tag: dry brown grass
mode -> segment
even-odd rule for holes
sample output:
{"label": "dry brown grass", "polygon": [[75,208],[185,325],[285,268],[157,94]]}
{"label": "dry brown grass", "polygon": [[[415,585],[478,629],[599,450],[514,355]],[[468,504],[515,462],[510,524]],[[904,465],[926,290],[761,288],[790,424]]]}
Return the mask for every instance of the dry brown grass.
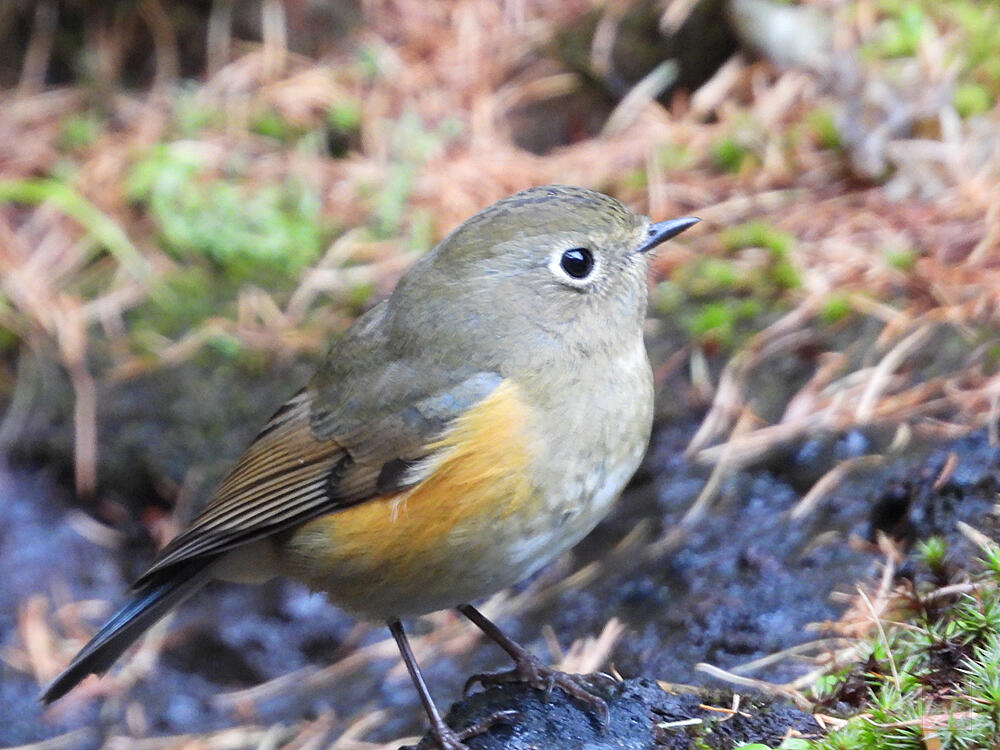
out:
{"label": "dry brown grass", "polygon": [[[298,58],[282,47],[280,4],[266,2],[269,34],[259,47],[226,42],[215,49],[212,73],[194,95],[202,106],[225,112],[223,126],[206,130],[194,144],[210,171],[236,152],[249,160],[248,181],[264,184],[294,175],[319,188],[323,214],[348,227],[364,225],[373,209],[360,186],[378,184],[394,160],[392,124],[408,112],[429,126],[457,117],[463,132],[425,157],[407,201],[407,210],[424,209],[432,215],[437,238],[482,206],[526,186],[554,182],[582,184],[611,192],[656,218],[696,212],[704,223],[656,262],[661,276],[698,254],[723,254],[717,231],[748,219],[765,220],[796,238],[792,261],[803,279],[786,315],[754,337],[732,360],[711,388],[709,414],[688,449],[692,457],[731,472],[816,431],[840,432],[859,426],[889,426],[901,435],[951,436],[998,420],[1000,377],[991,359],[1000,308],[1000,110],[963,124],[945,104],[925,117],[940,124],[925,137],[889,138],[884,146],[900,177],[933,191],[887,195],[886,186],[851,178],[843,156],[806,135],[790,143],[786,134],[816,107],[837,107],[823,80],[735,57],[698,91],[676,94],[668,105],[632,99],[612,134],[575,141],[542,156],[520,150],[511,135],[514,108],[576,91],[584,84],[578,75],[559,66],[542,50],[558,29],[594,7],[613,19],[618,3],[546,0],[427,2],[423,0],[364,0],[364,24],[341,51],[321,61]],[[182,361],[220,330],[264,350],[315,351],[346,322],[344,313],[315,314],[327,295],[362,277],[386,292],[411,259],[393,243],[355,230],[338,237],[288,300],[280,303],[261,289],[243,290],[236,318],[214,318],[179,339],[162,343],[158,365],[119,346],[117,359],[107,371],[93,372],[86,357],[92,337],[121,340],[124,312],[148,299],[153,281],[176,263],[157,248],[148,220],[128,206],[122,185],[138,153],[170,137],[174,41],[164,29],[154,35],[157,77],[150,91],[104,93],[101,103],[114,123],[80,153],[69,186],[121,232],[119,253],[108,253],[54,201],[0,205],[0,323],[32,346],[56,350],[76,393],[77,489],[87,493],[95,487],[95,379],[124,378]],[[57,172],[61,121],[93,104],[93,90],[40,90],[38,69],[48,43],[43,16],[20,89],[0,93],[0,180],[28,179]],[[811,379],[788,398],[781,419],[767,424],[753,414],[752,375],[811,343],[825,303],[835,294],[846,299],[852,314],[846,326],[874,320],[881,332],[864,350],[818,351]],[[327,715],[286,727],[245,726],[208,735],[145,740],[112,736],[105,747],[208,748],[257,746],[375,748],[360,739],[380,714],[366,712],[347,722]],[[342,159],[312,159],[246,130],[254,114],[270,110],[303,129],[319,126],[331,105],[348,97],[363,101],[359,148]],[[79,606],[67,605],[56,614],[63,635],[51,631],[45,603],[31,599],[21,610],[22,649],[4,658],[44,680],[84,637]],[[392,658],[395,648],[388,639],[357,650],[332,666],[219,698],[238,714],[266,692],[342,678],[374,659]],[[749,121],[754,122],[757,166],[732,175],[712,168],[711,146]],[[474,633],[439,614],[430,633],[413,640],[418,656],[471,647]],[[969,355],[930,375],[916,364],[944,333],[967,341]],[[856,605],[839,635],[850,639],[867,632],[890,595],[885,579],[862,612]],[[136,662],[155,657],[155,638],[122,671],[76,696],[125,693]],[[617,631],[610,624],[602,639],[570,650],[573,663],[598,664]],[[872,3],[857,3],[855,15],[843,19],[847,40],[863,38],[871,23]],[[664,167],[658,155],[666,144],[689,151],[693,162],[683,171]],[[799,511],[813,507],[849,466],[821,479]],[[929,81],[943,79],[945,65],[930,49],[920,62]],[[885,261],[885,249],[914,252],[913,268],[900,270]],[[355,53],[362,46],[376,59],[379,77],[362,75]],[[110,269],[111,286],[94,293],[80,279]],[[842,641],[818,644],[828,663],[846,659]],[[141,2],[141,20],[157,29],[161,3]],[[540,591],[495,604],[508,615]],[[54,739],[45,747],[70,747],[81,738],[76,734]],[[641,187],[628,177],[639,170],[646,175]],[[805,679],[783,689],[800,690]]]}

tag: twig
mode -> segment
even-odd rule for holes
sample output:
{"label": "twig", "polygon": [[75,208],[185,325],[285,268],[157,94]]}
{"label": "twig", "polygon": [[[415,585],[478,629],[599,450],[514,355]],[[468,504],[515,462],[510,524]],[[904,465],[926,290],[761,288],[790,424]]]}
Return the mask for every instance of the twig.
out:
{"label": "twig", "polygon": [[602,137],[610,136],[625,130],[640,116],[642,109],[651,103],[676,81],[679,74],[679,66],[676,61],[669,60],[660,63],[642,78],[620,101],[606,121],[601,132]]}
{"label": "twig", "polygon": [[900,679],[897,671],[889,642],[882,626],[881,619],[864,590],[859,585],[856,590],[870,612],[874,624],[878,632],[879,638],[885,648],[894,684],[897,689],[901,689]]}
{"label": "twig", "polygon": [[819,504],[821,500],[845,479],[847,475],[855,471],[876,468],[884,464],[886,460],[885,456],[879,455],[866,455],[846,459],[824,474],[808,491],[789,512],[789,518],[794,521],[800,520],[814,510]]}
{"label": "twig", "polygon": [[229,60],[232,32],[232,23],[233,9],[235,0],[213,0],[209,16],[206,37],[206,73],[209,78],[213,77]]}
{"label": "twig", "polygon": [[849,643],[849,639],[834,637],[799,644],[740,665],[730,670],[733,674],[745,674],[771,665],[793,656],[797,656],[814,650],[825,649],[834,645],[843,645]]}
{"label": "twig", "polygon": [[922,325],[901,341],[887,353],[875,368],[867,387],[860,399],[856,411],[856,417],[859,423],[864,424],[870,421],[875,408],[876,401],[886,385],[889,375],[896,370],[909,355],[928,339],[933,330],[931,325]]}
{"label": "twig", "polygon": [[99,734],[95,728],[89,727],[84,727],[38,742],[8,747],[7,750],[75,750],[76,748],[93,746],[98,742]]}
{"label": "twig", "polygon": [[43,88],[53,46],[58,19],[58,6],[54,0],[39,0],[35,4],[31,35],[24,54],[18,92],[22,96],[28,96],[37,92]]}
{"label": "twig", "polygon": [[732,684],[752,688],[769,695],[779,695],[790,699],[803,709],[808,710],[812,704],[801,693],[788,687],[761,680],[738,675],[706,663],[697,663],[694,668],[698,671]]}

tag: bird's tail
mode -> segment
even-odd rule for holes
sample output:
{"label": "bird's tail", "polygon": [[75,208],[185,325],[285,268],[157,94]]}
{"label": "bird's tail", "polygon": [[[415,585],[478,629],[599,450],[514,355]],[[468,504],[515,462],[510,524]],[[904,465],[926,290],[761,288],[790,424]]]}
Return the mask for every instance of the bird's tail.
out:
{"label": "bird's tail", "polygon": [[75,657],[72,661],[45,689],[40,696],[41,702],[48,704],[63,696],[90,673],[103,674],[128,647],[173,607],[192,595],[209,580],[208,567],[213,560],[209,558],[166,569],[163,574],[136,593],[117,613],[113,615]]}

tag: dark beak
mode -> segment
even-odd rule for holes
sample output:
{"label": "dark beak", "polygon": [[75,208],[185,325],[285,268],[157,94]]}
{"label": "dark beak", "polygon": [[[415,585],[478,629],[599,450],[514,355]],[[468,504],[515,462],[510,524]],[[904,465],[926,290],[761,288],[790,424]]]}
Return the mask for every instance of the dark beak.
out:
{"label": "dark beak", "polygon": [[647,236],[644,242],[637,248],[636,252],[647,252],[684,231],[700,221],[697,217],[684,217],[676,219],[654,223],[649,226]]}

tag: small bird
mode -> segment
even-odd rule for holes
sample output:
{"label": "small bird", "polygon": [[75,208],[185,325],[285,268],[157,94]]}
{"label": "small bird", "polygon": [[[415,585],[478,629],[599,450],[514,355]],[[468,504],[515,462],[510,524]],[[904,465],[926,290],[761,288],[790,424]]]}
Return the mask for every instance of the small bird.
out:
{"label": "small bird", "polygon": [[610,197],[584,188],[556,185],[532,188],[500,200],[462,223],[403,276],[391,296],[360,317],[337,343],[310,382],[272,416],[194,520],[164,548],[134,586],[134,594],[40,695],[45,704],[60,698],[90,673],[103,673],[149,626],[212,579],[259,583],[281,574],[299,580],[361,618],[385,621],[397,643],[442,750],[460,750],[464,737],[447,726],[430,696],[399,619],[454,607],[515,659],[513,671],[473,677],[486,684],[519,679],[548,690],[556,686],[607,715],[607,706],[575,677],[551,669],[503,633],[470,604],[532,574],[583,538],[606,514],[642,460],[649,439],[653,409],[652,375],[641,331],[647,304],[647,268],[652,249],[698,222],[692,217],[654,223]]}

